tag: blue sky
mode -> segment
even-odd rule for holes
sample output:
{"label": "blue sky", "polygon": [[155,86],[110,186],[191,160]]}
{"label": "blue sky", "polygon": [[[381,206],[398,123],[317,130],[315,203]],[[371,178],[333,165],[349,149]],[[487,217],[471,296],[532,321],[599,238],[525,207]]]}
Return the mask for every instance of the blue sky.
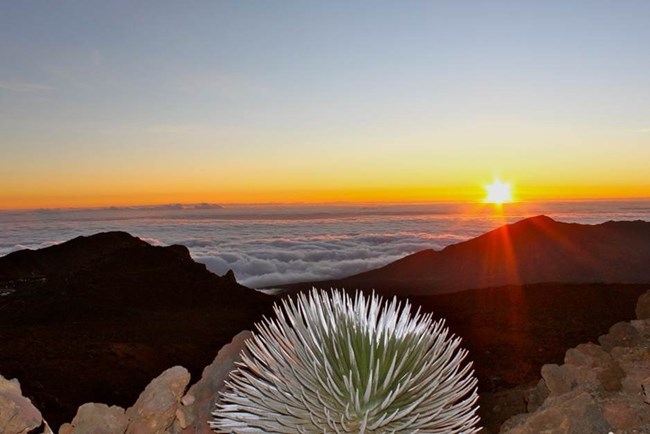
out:
{"label": "blue sky", "polygon": [[[315,190],[323,189],[334,171],[343,181],[333,186],[386,187],[381,180],[392,179],[400,189],[439,185],[462,186],[498,172],[536,186],[555,184],[543,168],[554,167],[555,178],[570,177],[575,170],[596,185],[604,173],[605,183],[650,185],[641,169],[650,162],[648,147],[650,134],[650,3],[645,1],[451,2],[333,2],[213,1],[179,2],[20,1],[0,5],[0,160],[1,180],[13,192],[0,199],[18,203],[17,196],[43,200],[45,193],[71,203],[84,197],[113,195],[116,201],[129,191],[145,195],[174,189],[161,178],[173,171],[179,193],[229,198],[227,191],[259,190],[284,174],[290,174],[287,183],[271,183],[278,194],[301,181]],[[74,190],[78,178],[91,179],[93,174],[100,180],[93,188]],[[259,173],[265,185],[237,178],[243,170]],[[571,163],[589,155],[594,165]],[[482,158],[485,169],[467,161]],[[225,185],[229,179],[237,179],[238,188]],[[364,165],[369,168],[356,175],[349,174]]]}

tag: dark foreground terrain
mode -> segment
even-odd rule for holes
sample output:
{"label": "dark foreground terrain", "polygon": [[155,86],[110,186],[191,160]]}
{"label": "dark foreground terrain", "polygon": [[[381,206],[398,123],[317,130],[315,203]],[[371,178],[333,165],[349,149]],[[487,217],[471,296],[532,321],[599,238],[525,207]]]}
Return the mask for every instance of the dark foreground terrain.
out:
{"label": "dark foreground terrain", "polygon": [[[106,233],[74,240],[42,250],[16,252],[0,259],[0,309],[0,375],[20,379],[25,395],[30,396],[52,426],[71,420],[80,404],[87,402],[101,402],[129,407],[149,381],[171,366],[180,364],[188,368],[196,380],[203,367],[210,363],[219,349],[241,330],[248,329],[265,314],[269,314],[274,299],[237,284],[231,273],[222,277],[214,275],[192,260],[183,246],[154,247],[125,233]],[[557,284],[518,285],[469,290],[456,293],[411,297],[413,304],[444,318],[454,333],[462,337],[479,377],[483,418],[492,428],[523,407],[520,393],[509,394],[508,390],[537,381],[542,364],[561,362],[566,349],[587,341],[594,341],[615,322],[633,319],[636,300],[650,285],[598,284]]]}
{"label": "dark foreground terrain", "polygon": [[192,260],[187,249],[181,246],[154,247],[125,233],[113,232],[78,238],[60,245],[36,251],[22,251],[0,258],[0,302],[0,373],[7,378],[18,378],[26,395],[31,397],[53,428],[72,419],[79,405],[86,402],[101,402],[129,407],[146,385],[164,370],[175,365],[186,366],[197,380],[202,369],[211,362],[219,349],[241,330],[248,329],[265,314],[270,313],[272,298],[237,284],[231,274],[220,278]]}

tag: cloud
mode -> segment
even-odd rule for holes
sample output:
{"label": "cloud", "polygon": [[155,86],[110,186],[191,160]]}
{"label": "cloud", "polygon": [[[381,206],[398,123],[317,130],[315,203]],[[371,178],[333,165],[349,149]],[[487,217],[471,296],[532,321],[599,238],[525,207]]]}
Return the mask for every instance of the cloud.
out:
{"label": "cloud", "polygon": [[17,81],[0,81],[0,89],[20,93],[35,93],[46,92],[54,89],[50,86],[37,83]]}
{"label": "cloud", "polygon": [[205,240],[189,239],[180,242],[189,247],[197,261],[205,264],[212,271],[221,275],[232,269],[240,282],[245,285],[257,288],[303,281],[323,280],[348,276],[380,267],[414,252],[431,248],[440,248],[456,240],[456,236],[442,236],[435,238],[427,233],[405,232],[387,232],[381,233],[299,236],[293,238],[277,237],[252,238],[244,242],[211,244]]}
{"label": "cloud", "polygon": [[459,220],[456,213],[449,213],[443,218],[429,206],[387,206],[383,207],[347,206],[227,206],[222,209],[216,204],[187,205],[169,204],[160,206],[65,210],[0,213],[0,256],[22,247],[39,248],[59,241],[103,231],[114,230],[126,231],[154,245],[180,244],[188,247],[193,258],[220,276],[232,269],[240,283],[257,288],[295,282],[335,279],[377,268],[410,254],[426,249],[438,249],[492,229],[496,223],[481,217]]}

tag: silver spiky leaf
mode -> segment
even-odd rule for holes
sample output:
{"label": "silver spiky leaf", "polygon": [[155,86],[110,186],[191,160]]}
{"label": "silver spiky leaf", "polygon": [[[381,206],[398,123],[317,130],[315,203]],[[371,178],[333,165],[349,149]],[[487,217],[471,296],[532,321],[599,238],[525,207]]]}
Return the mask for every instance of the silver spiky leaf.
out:
{"label": "silver spiky leaf", "polygon": [[470,363],[463,363],[467,351],[459,347],[461,338],[450,336],[443,320],[433,321],[431,314],[412,313],[408,302],[403,306],[394,299],[389,304],[374,294],[367,298],[360,291],[352,298],[343,292],[335,290],[330,293],[313,289],[308,295],[300,294],[296,300],[286,299],[274,308],[276,319],[266,318],[257,325],[259,333],[247,342],[248,353],[243,352],[241,362],[230,378],[217,406],[211,426],[219,432],[232,433],[474,433],[478,422],[476,382]]}

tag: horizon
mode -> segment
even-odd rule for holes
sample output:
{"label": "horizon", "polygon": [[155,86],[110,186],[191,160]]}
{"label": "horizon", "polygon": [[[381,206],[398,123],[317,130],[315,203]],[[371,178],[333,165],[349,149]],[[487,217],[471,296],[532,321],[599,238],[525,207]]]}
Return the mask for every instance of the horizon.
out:
{"label": "horizon", "polygon": [[0,129],[0,186],[0,210],[155,205],[175,203],[342,203],[479,202],[485,197],[482,187],[498,178],[513,186],[516,201],[650,199],[650,109],[645,102],[650,97],[649,3],[640,1],[622,3],[553,1],[544,3],[417,1],[406,7],[386,2],[277,4],[262,2],[197,2],[190,6],[169,2],[145,2],[130,5],[100,2],[5,2],[0,15]]}
{"label": "horizon", "polygon": [[282,283],[337,278],[378,268],[418,251],[429,249],[440,250],[449,245],[475,238],[502,226],[536,216],[544,215],[562,223],[600,224],[609,221],[650,221],[650,201],[601,201],[566,201],[539,203],[516,203],[499,206],[484,203],[354,204],[245,205],[220,208],[203,204],[193,208],[173,204],[168,206],[7,211],[0,212],[0,257],[17,250],[45,248],[78,237],[113,231],[126,232],[156,246],[180,244],[188,248],[193,259],[220,276],[232,269],[240,283],[254,288],[267,287]]}
{"label": "horizon", "polygon": [[594,203],[637,203],[650,202],[650,196],[633,197],[598,197],[594,198],[586,197],[564,198],[557,199],[517,200],[499,205],[485,202],[482,198],[471,200],[458,199],[454,200],[428,200],[418,201],[414,200],[394,201],[334,201],[312,202],[300,201],[290,202],[174,202],[119,204],[103,205],[90,205],[12,208],[6,208],[0,207],[0,212],[17,212],[60,211],[90,211],[113,210],[175,210],[183,211],[202,210],[210,210],[257,207],[266,208],[278,207],[297,208],[302,207],[306,208],[327,206],[336,207],[371,206],[414,206],[437,205],[472,206],[481,205],[485,208],[493,210],[492,213],[496,215],[502,214],[506,208],[519,208],[529,206],[539,206],[547,204]]}

